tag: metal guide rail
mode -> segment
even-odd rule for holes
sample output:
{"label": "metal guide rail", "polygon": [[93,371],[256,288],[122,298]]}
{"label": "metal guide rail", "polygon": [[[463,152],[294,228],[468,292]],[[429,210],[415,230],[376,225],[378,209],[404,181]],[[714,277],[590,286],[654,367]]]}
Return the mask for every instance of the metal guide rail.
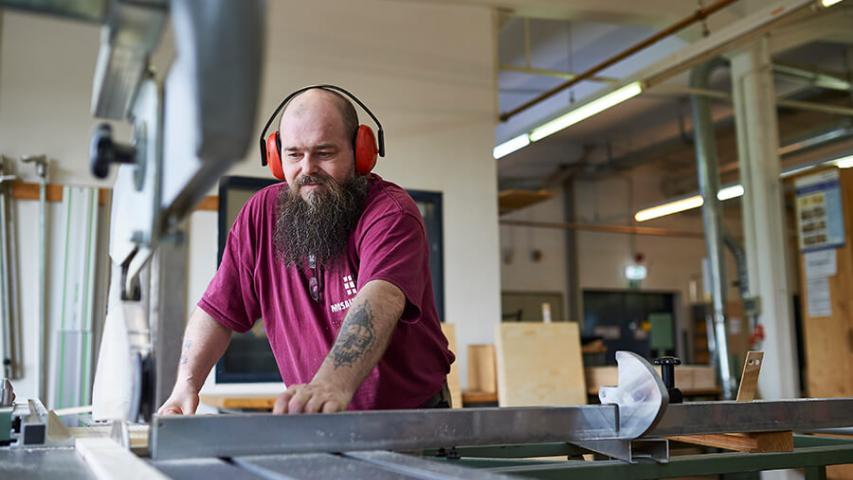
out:
{"label": "metal guide rail", "polygon": [[[702,402],[670,405],[666,388],[650,364],[637,355],[618,351],[619,386],[602,389],[600,399],[604,404],[558,407],[494,408],[450,410],[407,410],[283,416],[263,414],[155,417],[150,428],[146,458],[130,453],[128,435],[114,428],[112,439],[78,440],[74,448],[67,441],[51,442],[50,430],[40,451],[20,442],[0,450],[0,478],[55,478],[60,471],[64,478],[123,478],[128,471],[146,471],[145,478],[263,479],[318,478],[492,479],[525,477],[542,478],[661,478],[683,475],[803,467],[820,479],[825,465],[853,462],[853,441],[797,436],[793,453],[730,453],[670,457],[668,436],[739,432],[810,431],[853,427],[853,398],[741,402]],[[614,460],[585,462],[571,460],[591,451]],[[44,415],[19,415],[26,422],[45,424]],[[559,455],[569,460],[550,462],[528,458]]]}

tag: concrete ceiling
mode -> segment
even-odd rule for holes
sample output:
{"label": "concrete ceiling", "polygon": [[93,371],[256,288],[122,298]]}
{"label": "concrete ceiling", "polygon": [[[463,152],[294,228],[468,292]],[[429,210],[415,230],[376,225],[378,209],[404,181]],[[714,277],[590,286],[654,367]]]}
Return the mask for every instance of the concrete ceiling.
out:
{"label": "concrete ceiling", "polygon": [[[679,162],[687,166],[682,169],[671,168],[678,158],[692,159],[690,108],[687,96],[650,92],[499,160],[499,174],[502,186],[540,188],[572,167],[575,173],[592,172],[599,174],[611,164],[618,163],[627,158],[642,159],[656,158],[669,169],[670,176],[686,175],[688,188],[693,177],[692,162]],[[623,23],[604,22],[592,13],[607,10],[613,15],[629,15],[635,5],[599,5],[612,2],[525,2],[469,0],[471,4],[512,5],[528,13],[530,7],[553,7],[552,13],[559,11],[558,4],[580,5],[589,16],[576,17],[573,21],[516,18],[506,23],[500,31],[499,56],[501,64],[526,65],[529,57],[529,66],[578,73],[656,31],[650,24],[634,20]],[[810,24],[811,41],[776,55],[773,60],[826,72],[845,78],[853,68],[853,29],[834,28],[823,30]],[[570,92],[564,92],[497,127],[496,143],[512,137],[566,109],[574,101],[578,101],[609,84],[584,81]],[[562,79],[502,71],[498,77],[501,111],[505,111],[560,83]],[[692,35],[702,31],[697,25],[690,34],[670,38],[605,71],[603,75],[623,79],[687,45]],[[809,87],[808,82],[779,76],[777,80],[777,94],[783,97],[853,106],[851,95]],[[842,118],[824,114],[799,116],[785,111],[787,127],[781,138],[796,138],[807,126],[812,130],[836,125]],[[729,103],[714,102],[714,114],[717,121],[731,123],[732,109]],[[730,82],[724,70],[714,77],[713,88],[730,92]],[[692,2],[642,2],[644,9],[664,8]],[[740,10],[732,8],[723,11],[730,15],[767,3],[739,2]],[[667,87],[683,87],[687,85],[687,73],[667,81]],[[652,155],[656,147],[669,145],[666,155]],[[669,178],[667,190],[679,190],[678,183]],[[850,8],[836,10],[846,21]],[[530,56],[525,55],[525,35],[529,38]]]}

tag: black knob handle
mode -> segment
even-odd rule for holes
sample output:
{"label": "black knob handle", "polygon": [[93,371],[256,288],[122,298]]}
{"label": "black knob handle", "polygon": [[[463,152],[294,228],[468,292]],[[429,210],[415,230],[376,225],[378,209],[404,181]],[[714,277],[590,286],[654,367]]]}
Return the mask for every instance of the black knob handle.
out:
{"label": "black knob handle", "polygon": [[683,363],[676,357],[666,356],[655,359],[653,363],[661,366],[661,372],[662,380],[669,393],[670,399],[670,403],[682,403],[683,397],[679,389],[675,388],[675,367]]}
{"label": "black knob handle", "polygon": [[112,138],[112,129],[110,125],[106,123],[102,123],[96,129],[93,135],[90,147],[90,155],[91,171],[94,176],[101,179],[106,178],[109,174],[110,164],[117,163],[131,164],[136,162],[136,148],[130,145],[115,143]]}

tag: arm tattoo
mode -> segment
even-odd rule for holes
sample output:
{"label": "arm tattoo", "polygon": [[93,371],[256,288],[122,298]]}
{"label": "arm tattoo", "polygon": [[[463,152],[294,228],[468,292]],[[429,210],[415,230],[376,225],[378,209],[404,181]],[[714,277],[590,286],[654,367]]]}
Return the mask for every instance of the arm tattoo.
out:
{"label": "arm tattoo", "polygon": [[186,339],[183,345],[183,349],[182,354],[180,360],[180,364],[183,365],[188,363],[189,359],[188,354],[190,349],[192,345],[192,341],[190,339]]}
{"label": "arm tattoo", "polygon": [[350,311],[345,320],[331,353],[335,369],[345,366],[351,366],[363,357],[368,350],[375,344],[376,338],[372,315],[369,304],[367,301],[356,306]]}

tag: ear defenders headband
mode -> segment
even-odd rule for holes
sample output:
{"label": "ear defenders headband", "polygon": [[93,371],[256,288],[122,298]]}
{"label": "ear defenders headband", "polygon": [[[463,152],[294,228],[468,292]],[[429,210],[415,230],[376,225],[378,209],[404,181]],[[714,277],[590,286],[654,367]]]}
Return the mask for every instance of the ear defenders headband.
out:
{"label": "ear defenders headband", "polygon": [[283,180],[284,178],[280,155],[281,149],[281,141],[278,129],[267,137],[266,134],[270,126],[278,115],[294,97],[308,90],[315,89],[321,89],[336,92],[342,94],[356,103],[369,115],[378,128],[378,143],[371,129],[365,125],[359,125],[354,139],[355,167],[358,174],[366,174],[371,171],[376,162],[377,155],[384,157],[385,152],[383,128],[377,117],[372,113],[368,107],[353,94],[342,88],[334,85],[323,84],[307,86],[293,92],[284,99],[273,112],[264,126],[259,139],[261,162],[263,166],[268,166],[276,178]]}

